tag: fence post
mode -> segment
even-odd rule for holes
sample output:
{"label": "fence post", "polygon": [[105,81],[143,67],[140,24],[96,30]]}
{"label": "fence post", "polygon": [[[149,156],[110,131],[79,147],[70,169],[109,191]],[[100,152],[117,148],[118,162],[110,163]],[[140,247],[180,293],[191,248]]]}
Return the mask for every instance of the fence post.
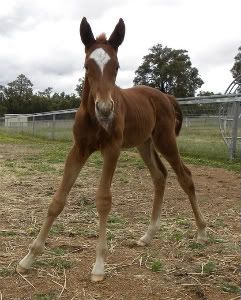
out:
{"label": "fence post", "polygon": [[233,103],[233,112],[234,110],[233,119],[232,134],[230,146],[230,160],[233,160],[235,158],[236,154],[237,139],[238,127],[238,122],[240,107],[240,103],[236,101],[236,102]]}
{"label": "fence post", "polygon": [[35,116],[33,116],[32,123],[32,135],[35,136]]}
{"label": "fence post", "polygon": [[56,139],[55,138],[55,131],[56,119],[55,114],[53,114],[52,125],[52,140]]}

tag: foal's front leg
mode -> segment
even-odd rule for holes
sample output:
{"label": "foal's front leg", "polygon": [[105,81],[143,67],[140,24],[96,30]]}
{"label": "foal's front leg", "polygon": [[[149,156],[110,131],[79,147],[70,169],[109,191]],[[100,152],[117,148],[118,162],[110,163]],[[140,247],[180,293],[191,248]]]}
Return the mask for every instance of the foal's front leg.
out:
{"label": "foal's front leg", "polygon": [[30,268],[34,261],[37,256],[43,253],[45,242],[49,231],[56,217],[60,214],[64,207],[66,202],[67,196],[77,177],[82,166],[83,166],[89,155],[90,154],[82,154],[78,146],[73,146],[66,160],[63,178],[61,183],[53,198],[53,199],[49,206],[46,218],[38,235],[30,247],[29,253],[20,261],[17,267],[17,271],[21,273],[25,272]]}
{"label": "foal's front leg", "polygon": [[99,237],[97,242],[96,251],[96,260],[94,266],[92,270],[91,280],[95,282],[100,281],[104,279],[104,263],[107,252],[107,248],[106,229],[108,215],[110,211],[111,207],[112,198],[110,189],[113,175],[115,170],[117,161],[120,153],[120,149],[116,150],[108,148],[103,151],[103,160],[104,158],[102,173],[99,186],[96,197],[96,205],[99,216]]}

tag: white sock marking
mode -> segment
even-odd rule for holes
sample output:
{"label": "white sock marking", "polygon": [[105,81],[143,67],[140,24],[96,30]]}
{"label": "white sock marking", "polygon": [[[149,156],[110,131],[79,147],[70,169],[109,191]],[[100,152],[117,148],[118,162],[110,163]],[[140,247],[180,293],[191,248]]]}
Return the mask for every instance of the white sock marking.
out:
{"label": "white sock marking", "polygon": [[89,58],[94,59],[96,63],[99,67],[103,75],[103,71],[104,67],[110,59],[110,57],[107,52],[103,51],[105,50],[101,48],[99,48],[95,49],[90,55]]}

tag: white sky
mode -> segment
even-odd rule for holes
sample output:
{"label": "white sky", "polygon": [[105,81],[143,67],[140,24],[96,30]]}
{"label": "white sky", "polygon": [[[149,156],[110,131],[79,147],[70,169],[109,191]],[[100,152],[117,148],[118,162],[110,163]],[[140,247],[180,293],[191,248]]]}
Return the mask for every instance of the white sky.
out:
{"label": "white sky", "polygon": [[231,69],[233,65],[235,56],[241,43],[241,0],[235,0],[130,0],[19,0],[0,0],[0,84],[5,84],[16,79],[17,75],[23,73],[31,80],[36,90],[42,90],[50,86],[56,91],[73,92],[79,78],[83,76],[84,48],[80,41],[79,32],[79,25],[83,16],[87,17],[95,36],[104,31],[109,37],[120,17],[124,19],[126,26],[126,34],[125,39],[119,50],[119,60],[121,68],[117,78],[117,84],[122,87],[132,86],[135,71],[141,63],[144,55],[148,54],[149,48],[158,43],[171,48],[187,50],[193,66],[197,68],[204,83],[200,90],[219,92],[224,92],[232,80]]}

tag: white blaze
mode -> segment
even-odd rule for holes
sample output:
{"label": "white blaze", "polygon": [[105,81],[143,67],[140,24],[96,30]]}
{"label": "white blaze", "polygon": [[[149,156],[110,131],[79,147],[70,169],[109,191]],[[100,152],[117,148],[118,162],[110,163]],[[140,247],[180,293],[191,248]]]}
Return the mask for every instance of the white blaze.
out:
{"label": "white blaze", "polygon": [[95,49],[90,55],[89,58],[94,59],[96,63],[99,67],[103,75],[103,71],[104,67],[109,60],[110,60],[110,56],[103,50],[105,49],[99,48]]}

